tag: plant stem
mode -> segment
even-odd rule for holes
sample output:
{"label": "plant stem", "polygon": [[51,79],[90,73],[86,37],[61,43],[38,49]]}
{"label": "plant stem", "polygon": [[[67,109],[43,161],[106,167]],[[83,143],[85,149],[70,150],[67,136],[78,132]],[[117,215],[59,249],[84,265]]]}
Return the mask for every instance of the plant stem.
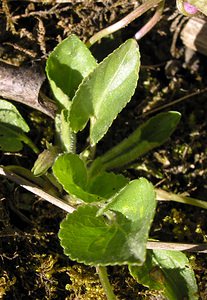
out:
{"label": "plant stem", "polygon": [[100,281],[105,292],[106,296],[108,300],[116,300],[116,296],[115,296],[111,285],[109,281],[106,267],[102,266],[97,266],[96,269],[100,279]]}
{"label": "plant stem", "polygon": [[32,140],[25,135],[24,134],[23,139],[24,143],[28,145],[33,151],[35,154],[39,154],[40,152],[36,145],[32,142]]}
{"label": "plant stem", "polygon": [[159,21],[162,15],[164,7],[165,1],[166,0],[163,0],[163,1],[159,3],[156,9],[156,11],[153,17],[137,32],[134,37],[137,40],[139,40],[149,32]]}
{"label": "plant stem", "polygon": [[186,204],[196,206],[205,209],[207,209],[207,201],[204,201],[189,197],[184,196],[171,193],[168,192],[160,189],[155,189],[157,196],[157,200],[160,201],[173,201]]}
{"label": "plant stem", "polygon": [[148,0],[126,16],[122,19],[116,23],[98,32],[90,38],[86,44],[89,47],[102,38],[117,31],[122,28],[126,26],[133,21],[139,17],[147,11],[153,7],[157,5],[161,2],[163,2],[163,0]]}

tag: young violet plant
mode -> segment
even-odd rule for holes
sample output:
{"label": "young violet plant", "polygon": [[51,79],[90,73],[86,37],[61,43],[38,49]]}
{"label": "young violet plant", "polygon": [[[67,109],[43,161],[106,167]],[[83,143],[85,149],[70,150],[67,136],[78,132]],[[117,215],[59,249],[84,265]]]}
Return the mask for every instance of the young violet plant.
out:
{"label": "young violet plant", "polygon": [[[180,119],[180,113],[171,111],[160,113],[139,126],[131,135],[99,157],[95,157],[94,151],[99,142],[107,132],[113,121],[131,99],[137,84],[140,65],[140,58],[139,49],[136,41],[132,39],[128,40],[98,64],[88,48],[77,36],[71,35],[59,44],[50,55],[47,61],[46,72],[58,109],[55,119],[56,136],[54,145],[49,145],[38,157],[31,172],[19,167],[8,167],[4,168],[6,174],[12,179],[11,169],[40,186],[48,186],[48,194],[57,199],[57,195],[63,200],[58,200],[69,213],[60,225],[59,238],[65,253],[72,260],[96,267],[108,299],[116,299],[109,283],[105,267],[111,265],[128,265],[130,273],[138,282],[151,288],[159,290],[169,299],[198,299],[195,276],[186,256],[182,252],[156,249],[148,250],[149,233],[156,209],[156,195],[152,184],[146,178],[139,178],[131,181],[116,171],[123,169],[147,152],[163,144],[171,135],[175,129]],[[37,154],[37,150],[24,133],[29,130],[24,120],[13,105],[1,99],[0,104],[0,125],[4,127],[4,132],[0,136],[0,146],[2,151],[20,151],[23,142],[30,146]],[[82,153],[76,153],[76,140],[78,132],[86,129],[89,121],[89,145]]]}

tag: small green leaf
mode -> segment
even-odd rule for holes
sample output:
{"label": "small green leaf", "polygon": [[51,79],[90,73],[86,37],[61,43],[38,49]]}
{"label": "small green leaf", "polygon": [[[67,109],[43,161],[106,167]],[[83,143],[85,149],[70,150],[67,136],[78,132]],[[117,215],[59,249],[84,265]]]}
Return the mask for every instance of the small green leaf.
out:
{"label": "small green leaf", "polygon": [[29,128],[25,121],[20,114],[14,105],[9,102],[5,100],[0,100],[0,122],[4,124],[5,125],[10,125],[15,127],[24,132],[29,132],[30,129]]}
{"label": "small green leaf", "polygon": [[73,214],[68,214],[66,218],[61,224],[59,234],[60,240],[66,254],[73,260],[91,265],[99,265],[132,264],[139,265],[143,263],[145,259],[146,247],[146,243],[150,226],[154,215],[156,202],[152,185],[147,180],[143,179],[132,181],[117,194],[104,209],[101,210],[94,206],[86,205],[79,207]]}
{"label": "small green leaf", "polygon": [[111,197],[128,183],[128,179],[122,175],[118,174],[103,172],[104,173],[99,173],[98,175],[93,177],[89,182],[87,189],[89,193],[95,194],[107,199]]}
{"label": "small green leaf", "polygon": [[33,174],[36,176],[40,176],[46,173],[49,168],[52,167],[53,163],[59,152],[59,148],[55,146],[49,146],[49,148],[44,150],[43,152],[39,154],[37,160],[36,160],[32,169]]}
{"label": "small green leaf", "polygon": [[87,171],[83,161],[81,160],[77,154],[67,153],[69,154],[63,154],[58,157],[55,162],[52,169],[55,176],[59,182],[68,193],[86,202],[91,202],[103,200],[97,195],[95,195],[88,193],[86,189],[87,185]]}
{"label": "small green leaf", "polygon": [[72,99],[79,85],[86,76],[95,68],[97,64],[95,59],[89,50],[83,42],[75,35],[71,35],[60,43],[52,52],[49,57],[47,61],[46,72],[54,95],[57,100],[63,107],[68,108],[69,100]]}
{"label": "small green leaf", "polygon": [[0,100],[0,150],[3,151],[9,151],[13,152],[21,150],[23,146],[22,142],[28,143],[28,139],[25,135],[24,132],[28,132],[29,131],[29,127],[28,126],[14,105],[9,102],[4,100]]}
{"label": "small green leaf", "polygon": [[198,290],[196,282],[194,273],[191,267],[187,258],[183,253],[178,251],[160,250],[147,250],[147,258],[144,265],[140,267],[136,266],[130,266],[129,269],[132,276],[141,284],[145,285],[151,289],[160,290],[163,294],[169,300],[181,300],[185,299],[196,300],[198,299]]}
{"label": "small green leaf", "polygon": [[204,14],[207,16],[207,4],[206,0],[188,0],[185,2],[187,2],[194,6]]}
{"label": "small green leaf", "polygon": [[84,129],[90,117],[90,141],[92,145],[95,145],[105,134],[118,114],[126,105],[130,100],[135,90],[137,84],[140,61],[140,57],[138,47],[135,40],[129,39],[99,64],[93,72],[87,77],[84,80],[79,87],[73,99],[70,116],[71,126],[75,133],[83,129]]}
{"label": "small green leaf", "polygon": [[180,113],[171,111],[172,112],[167,112],[161,113],[150,119],[139,127],[127,138],[104,154],[103,156],[99,157],[95,160],[91,166],[91,173],[99,170],[108,170],[121,167],[132,162],[141,156],[154,148],[159,146],[166,142],[175,129],[180,119]]}

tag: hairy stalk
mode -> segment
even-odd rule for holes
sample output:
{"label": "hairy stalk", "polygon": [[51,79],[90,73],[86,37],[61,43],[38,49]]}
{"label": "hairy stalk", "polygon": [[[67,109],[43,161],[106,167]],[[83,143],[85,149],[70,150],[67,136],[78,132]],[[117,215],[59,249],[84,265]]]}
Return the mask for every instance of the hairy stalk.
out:
{"label": "hairy stalk", "polygon": [[97,266],[96,269],[99,276],[100,280],[101,283],[107,298],[107,300],[116,300],[116,296],[114,295],[112,287],[109,281],[106,267],[101,266]]}
{"label": "hairy stalk", "polygon": [[116,23],[100,31],[91,37],[86,44],[89,47],[99,40],[106,36],[115,32],[122,28],[126,27],[129,24],[136,19],[155,6],[156,6],[161,2],[163,2],[163,0],[148,0],[126,16],[122,19]]}
{"label": "hairy stalk", "polygon": [[137,40],[139,40],[149,32],[159,21],[162,15],[164,9],[165,1],[165,0],[161,2],[160,2],[157,7],[154,15],[139,31],[135,34],[134,38]]}

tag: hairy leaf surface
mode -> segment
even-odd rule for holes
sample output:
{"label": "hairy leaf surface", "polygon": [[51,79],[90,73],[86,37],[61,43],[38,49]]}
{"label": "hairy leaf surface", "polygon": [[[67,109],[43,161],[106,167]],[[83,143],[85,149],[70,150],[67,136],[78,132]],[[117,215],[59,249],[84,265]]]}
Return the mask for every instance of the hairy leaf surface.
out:
{"label": "hairy leaf surface", "polygon": [[194,273],[185,254],[181,252],[177,251],[163,250],[147,250],[147,257],[146,261],[144,265],[140,267],[136,266],[130,266],[129,269],[132,276],[140,283],[152,289],[159,290],[170,300],[181,300],[185,299],[198,300],[198,289],[197,287]]}
{"label": "hairy leaf surface", "polygon": [[66,219],[61,224],[59,234],[60,240],[66,254],[73,260],[91,265],[113,265],[117,264],[121,265],[130,263],[136,265],[144,264],[146,250],[146,243],[148,234],[155,210],[155,197],[152,185],[147,180],[142,178],[131,182],[112,198],[112,200],[101,210],[97,207],[88,205],[80,206],[73,214],[68,214]]}

